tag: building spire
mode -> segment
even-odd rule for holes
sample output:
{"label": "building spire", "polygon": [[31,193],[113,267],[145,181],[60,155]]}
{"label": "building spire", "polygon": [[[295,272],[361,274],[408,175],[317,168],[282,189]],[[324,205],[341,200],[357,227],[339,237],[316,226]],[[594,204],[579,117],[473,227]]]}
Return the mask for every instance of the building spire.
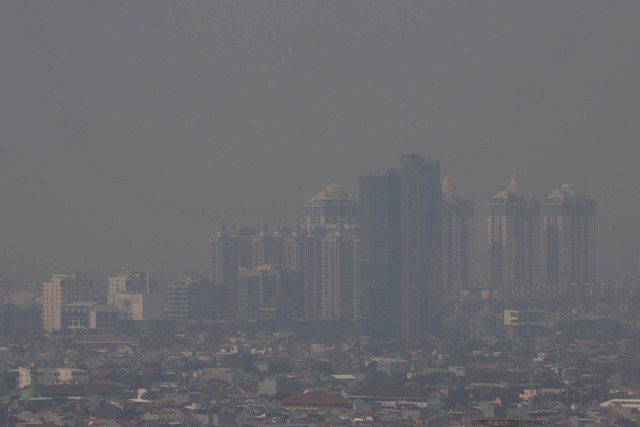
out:
{"label": "building spire", "polygon": [[519,194],[520,190],[519,186],[517,182],[515,172],[511,177],[510,183],[506,190],[507,195],[508,194]]}
{"label": "building spire", "polygon": [[224,219],[222,219],[219,224],[218,233],[219,236],[224,236],[228,235],[227,229],[226,226]]}
{"label": "building spire", "polygon": [[260,224],[259,228],[259,232],[263,235],[267,235],[269,231],[269,229],[268,224],[266,219],[264,219]]}
{"label": "building spire", "polygon": [[442,194],[447,195],[451,194],[453,192],[452,189],[449,178],[448,174],[445,174],[443,178],[442,187]]}

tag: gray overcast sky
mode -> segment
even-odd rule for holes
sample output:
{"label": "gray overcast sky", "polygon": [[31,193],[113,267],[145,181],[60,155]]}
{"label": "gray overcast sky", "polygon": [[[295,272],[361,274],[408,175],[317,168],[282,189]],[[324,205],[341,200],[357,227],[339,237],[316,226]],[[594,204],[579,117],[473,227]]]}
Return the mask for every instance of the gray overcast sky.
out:
{"label": "gray overcast sky", "polygon": [[599,203],[600,271],[604,279],[625,280],[636,275],[640,242],[640,172],[638,168],[640,112],[640,1],[385,1],[227,1],[16,1],[0,2],[0,277],[41,277],[57,271],[79,271],[96,277],[128,268],[143,269],[147,260],[157,272],[160,264],[178,276],[210,269],[208,237],[223,216],[230,225],[303,218],[303,202],[332,180],[357,193],[357,176],[398,164],[400,153],[415,152],[440,158],[456,187],[477,202],[479,261],[485,260],[485,200],[506,186],[514,171],[522,185],[542,198],[566,179],[586,186]]}

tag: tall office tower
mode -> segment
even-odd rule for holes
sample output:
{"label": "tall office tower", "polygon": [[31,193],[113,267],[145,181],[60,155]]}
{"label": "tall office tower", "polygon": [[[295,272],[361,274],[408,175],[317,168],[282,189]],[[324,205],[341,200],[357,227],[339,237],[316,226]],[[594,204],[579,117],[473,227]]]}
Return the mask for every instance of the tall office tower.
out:
{"label": "tall office tower", "polygon": [[596,203],[593,199],[589,198],[582,190],[573,185],[563,184],[561,188],[552,192],[542,206],[545,245],[546,282],[552,284],[574,284],[581,285],[593,283],[595,276]]}
{"label": "tall office tower", "polygon": [[473,284],[474,277],[473,273],[474,263],[474,203],[461,193],[453,191],[447,175],[445,175],[442,185],[442,258],[442,281],[444,289],[454,289],[467,288]]}
{"label": "tall office tower", "polygon": [[335,320],[354,320],[360,317],[359,287],[358,234],[358,204],[353,197],[336,184],[330,184],[305,203],[307,210],[308,237],[304,246],[305,290],[305,316],[312,318]]}
{"label": "tall office tower", "polygon": [[440,177],[440,163],[436,160],[426,160],[418,154],[402,155],[400,167],[390,168],[388,174],[398,176],[400,181],[400,264],[401,336],[409,341],[423,338],[430,323],[434,325],[439,309],[441,294],[441,251],[442,227],[441,211],[442,199]]}
{"label": "tall office tower", "polygon": [[54,274],[49,281],[43,283],[42,312],[42,321],[43,329],[48,332],[58,330],[62,328],[61,317],[61,310],[63,305],[85,301],[90,301],[93,297],[93,281],[84,277],[73,274]]}
{"label": "tall office tower", "polygon": [[399,335],[401,306],[400,295],[400,180],[398,176],[385,174],[362,175],[359,180],[360,216],[360,248],[362,304],[363,316],[372,320],[372,334],[381,338],[390,338]]}
{"label": "tall office tower", "polygon": [[490,281],[493,286],[502,285],[513,286],[539,283],[540,273],[540,245],[541,211],[540,204],[532,195],[521,190],[513,176],[509,185],[506,190],[500,192],[486,202],[489,208],[488,227],[488,240],[490,248]]}
{"label": "tall office tower", "polygon": [[113,294],[125,292],[129,293],[148,294],[158,294],[158,283],[157,279],[149,276],[145,273],[129,271],[119,273],[115,276],[108,278],[108,283],[109,303],[113,305]]}

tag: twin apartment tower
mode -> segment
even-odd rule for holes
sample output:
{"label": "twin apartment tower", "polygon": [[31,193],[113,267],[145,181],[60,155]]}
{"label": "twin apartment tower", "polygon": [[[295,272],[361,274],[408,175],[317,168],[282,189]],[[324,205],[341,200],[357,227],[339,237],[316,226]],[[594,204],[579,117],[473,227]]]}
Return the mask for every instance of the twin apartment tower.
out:
{"label": "twin apartment tower", "polygon": [[[257,317],[259,311],[267,307],[277,310],[278,306],[301,307],[295,317],[347,321],[367,319],[374,334],[383,337],[401,337],[408,340],[420,339],[432,328],[437,328],[443,290],[475,286],[473,246],[474,204],[463,195],[452,190],[447,177],[441,182],[440,162],[412,154],[402,156],[400,166],[388,169],[386,173],[361,176],[359,182],[359,201],[336,184],[330,184],[305,203],[307,222],[288,229],[281,226],[270,232],[265,222],[258,228],[241,228],[232,236],[223,223],[212,238],[213,256],[213,283],[228,290],[230,314],[239,319]],[[489,200],[489,239],[491,254],[491,285],[512,285],[540,284],[540,264],[541,204],[511,181],[510,187]],[[564,186],[551,196],[544,206],[545,241],[552,250],[545,251],[547,283],[588,283],[592,280],[595,234],[595,203],[573,187]]]}

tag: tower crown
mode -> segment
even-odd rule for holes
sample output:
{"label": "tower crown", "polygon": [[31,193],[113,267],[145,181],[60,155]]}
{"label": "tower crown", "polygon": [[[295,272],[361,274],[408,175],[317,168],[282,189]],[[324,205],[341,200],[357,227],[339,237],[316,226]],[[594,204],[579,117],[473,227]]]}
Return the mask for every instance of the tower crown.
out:
{"label": "tower crown", "polygon": [[519,195],[520,193],[520,188],[517,182],[515,174],[511,177],[510,183],[506,189],[507,190],[505,190],[507,194]]}
{"label": "tower crown", "polygon": [[450,183],[448,174],[445,174],[443,178],[442,185],[442,191],[443,195],[448,195],[452,194],[453,191]]}
{"label": "tower crown", "polygon": [[342,187],[334,182],[332,182],[324,187],[321,191],[311,198],[309,201],[333,199],[350,200],[354,200],[354,197],[349,193]]}

